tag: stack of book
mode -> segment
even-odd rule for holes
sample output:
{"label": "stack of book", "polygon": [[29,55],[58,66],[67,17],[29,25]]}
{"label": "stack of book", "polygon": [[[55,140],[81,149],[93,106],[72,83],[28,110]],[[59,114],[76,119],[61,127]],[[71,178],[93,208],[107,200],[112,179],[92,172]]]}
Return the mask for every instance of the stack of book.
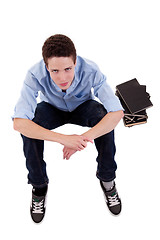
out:
{"label": "stack of book", "polygon": [[124,112],[124,116],[123,120],[125,126],[129,127],[147,122],[147,118],[148,118],[146,111],[146,109],[154,105],[152,103],[150,100],[150,96],[146,91],[146,86],[144,85],[140,85],[136,78],[132,79],[133,80],[128,81],[116,86],[116,94],[119,98],[122,105],[125,111]]}

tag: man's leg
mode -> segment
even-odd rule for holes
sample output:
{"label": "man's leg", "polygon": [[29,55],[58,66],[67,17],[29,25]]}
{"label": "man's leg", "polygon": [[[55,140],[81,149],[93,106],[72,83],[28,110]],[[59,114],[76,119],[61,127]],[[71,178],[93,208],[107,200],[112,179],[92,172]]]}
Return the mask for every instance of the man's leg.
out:
{"label": "man's leg", "polygon": [[[100,181],[100,184],[104,193],[105,197],[106,203],[110,211],[115,215],[119,214],[121,211],[121,201],[118,195],[115,184],[114,180],[116,176],[115,174],[117,167],[117,165],[114,159],[115,155],[116,147],[115,149],[114,135],[114,131],[111,131],[111,132],[104,135],[96,139],[95,138],[95,143],[98,153],[97,160],[98,164],[97,168],[97,172],[96,174]],[[72,112],[72,116],[71,123],[74,123],[83,126],[93,127],[94,126],[107,114],[107,112],[103,106],[103,105],[93,100],[89,100],[81,105],[74,111]]]}
{"label": "man's leg", "polygon": [[[46,206],[46,199],[48,187],[48,179],[46,171],[46,164],[43,158],[44,142],[45,141],[34,139],[28,138],[22,135],[24,146],[24,154],[26,158],[26,165],[29,172],[28,177],[28,182],[32,184],[33,185],[32,194],[32,200],[30,208],[30,212],[32,219],[35,223],[40,223],[43,219],[45,214]],[[43,102],[39,104],[38,103],[37,107],[33,121],[39,125],[47,129],[53,129],[62,125],[65,123],[65,119],[68,115],[47,103]]]}
{"label": "man's leg", "polygon": [[[95,140],[95,144],[98,152],[97,161],[98,165],[97,170],[97,176],[100,180],[105,181],[111,181],[115,179],[115,172],[117,168],[117,165],[114,159],[115,153],[114,132],[113,130],[112,132],[111,132],[100,137],[96,139]],[[93,100],[90,100],[82,104],[75,110],[72,113],[71,123],[76,124],[83,126],[92,127],[96,125],[107,113],[107,112],[103,106],[103,105],[98,102]]]}
{"label": "man's leg", "polygon": [[43,158],[44,141],[35,139],[28,138],[22,135],[23,143],[23,147],[24,153],[26,160],[26,166],[28,170],[28,183],[32,184],[32,186],[41,188],[45,187],[48,183],[48,179],[46,171],[46,164]]}
{"label": "man's leg", "polygon": [[[26,159],[26,166],[29,172],[28,177],[28,182],[32,184],[33,186],[38,188],[46,186],[48,183],[48,179],[46,171],[46,164],[43,158],[44,145],[44,141],[42,140],[33,139],[26,137],[22,135],[23,143],[24,154]],[[49,104],[44,102],[37,104],[37,107],[33,121],[39,125],[45,128],[49,129],[53,129],[62,125],[65,123],[65,117],[63,112],[55,108]]]}

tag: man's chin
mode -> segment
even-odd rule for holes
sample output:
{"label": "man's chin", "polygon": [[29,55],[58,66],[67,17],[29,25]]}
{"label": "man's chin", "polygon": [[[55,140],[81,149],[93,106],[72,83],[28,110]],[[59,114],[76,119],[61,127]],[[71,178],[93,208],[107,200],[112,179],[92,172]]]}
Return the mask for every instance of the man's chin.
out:
{"label": "man's chin", "polygon": [[60,90],[67,90],[70,86],[71,84],[69,82],[68,84],[63,86],[63,85],[58,86],[62,89]]}

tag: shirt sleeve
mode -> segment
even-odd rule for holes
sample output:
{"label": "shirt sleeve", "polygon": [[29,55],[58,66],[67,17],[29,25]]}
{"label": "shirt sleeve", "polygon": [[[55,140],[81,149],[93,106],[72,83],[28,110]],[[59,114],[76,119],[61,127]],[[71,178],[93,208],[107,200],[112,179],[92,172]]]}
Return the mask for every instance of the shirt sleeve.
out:
{"label": "shirt sleeve", "polygon": [[100,71],[97,71],[95,76],[93,90],[94,88],[94,94],[102,103],[107,111],[108,112],[112,112],[122,110],[124,110],[121,104],[119,99],[114,93],[110,86],[108,84],[106,80],[105,74],[104,76]]}
{"label": "shirt sleeve", "polygon": [[[37,101],[36,99],[38,95],[38,92],[35,87],[35,83],[33,83],[33,86],[29,86],[27,83],[27,82],[31,82],[31,79],[32,77],[30,73],[28,73],[26,78],[23,84],[20,97],[15,107],[13,117],[12,115],[12,119],[17,118],[23,118],[31,120],[34,118],[35,110],[37,105]],[[34,81],[33,78],[32,80]],[[30,81],[27,81],[28,80]]]}

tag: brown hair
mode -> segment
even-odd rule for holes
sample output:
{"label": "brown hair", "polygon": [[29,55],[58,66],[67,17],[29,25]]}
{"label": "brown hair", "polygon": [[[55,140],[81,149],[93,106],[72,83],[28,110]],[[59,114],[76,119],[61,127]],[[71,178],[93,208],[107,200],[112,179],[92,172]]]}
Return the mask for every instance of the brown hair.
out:
{"label": "brown hair", "polygon": [[76,50],[74,45],[71,39],[68,37],[64,35],[60,34],[57,34],[50,37],[45,41],[43,46],[42,49],[42,54],[45,64],[48,65],[48,58],[53,57],[72,57],[75,64],[76,60]]}

